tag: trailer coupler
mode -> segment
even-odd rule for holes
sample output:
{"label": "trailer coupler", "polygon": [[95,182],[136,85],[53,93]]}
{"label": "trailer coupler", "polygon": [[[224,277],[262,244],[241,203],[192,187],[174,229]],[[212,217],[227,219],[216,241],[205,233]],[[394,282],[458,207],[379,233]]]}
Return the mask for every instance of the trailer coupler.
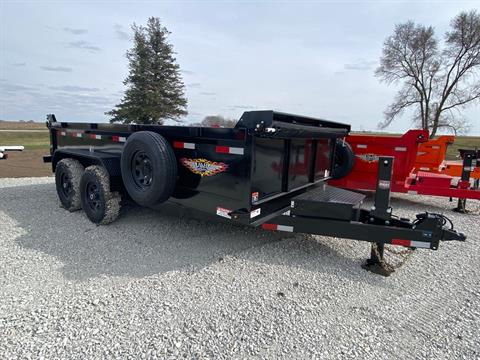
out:
{"label": "trailer coupler", "polygon": [[[452,221],[442,214],[425,212],[416,215],[414,220],[399,218],[393,215],[389,202],[391,173],[393,162],[392,158],[382,157],[379,162],[379,175],[374,203],[370,210],[362,209],[361,204],[364,196],[353,192],[328,186],[321,186],[302,195],[292,198],[290,211],[287,215],[281,215],[271,218],[261,225],[265,230],[276,230],[337,237],[359,240],[373,243],[370,256],[363,268],[386,277],[404,263],[410,254],[417,248],[437,250],[441,241],[465,241],[465,235],[454,230]],[[401,256],[402,260],[396,265],[388,264],[384,257],[385,251]],[[384,244],[395,245],[404,248],[386,249]]]}
{"label": "trailer coupler", "polygon": [[[416,220],[398,219],[393,217],[389,220],[374,218],[371,212],[363,210],[359,220],[355,221],[343,219],[332,219],[321,217],[308,217],[294,214],[295,208],[293,208],[290,216],[278,216],[261,225],[263,229],[284,231],[336,237],[371,242],[372,248],[370,256],[363,268],[378,274],[387,276],[404,263],[409,254],[414,250],[418,248],[437,250],[441,241],[466,241],[465,235],[453,229],[448,218],[440,214],[430,213],[423,213],[416,215]],[[387,251],[406,259],[398,261],[399,265],[387,264],[384,254]],[[385,244],[394,245],[396,249],[385,248]]]}
{"label": "trailer coupler", "polygon": [[[403,220],[406,226],[414,230],[420,230],[427,234],[432,234],[432,238],[433,242],[416,241],[401,239],[392,239],[390,244],[395,245],[400,245],[406,247],[404,250],[396,251],[392,249],[385,248],[385,242],[372,242],[370,257],[362,267],[363,269],[384,276],[388,276],[405,263],[408,258],[417,248],[429,248],[434,250],[438,249],[438,245],[439,241],[465,241],[467,236],[453,229],[453,225],[450,219],[441,214],[424,212],[416,215],[416,220],[412,222]],[[391,253],[397,257],[397,262],[394,264],[385,260],[385,252]],[[450,228],[445,227],[449,224]]]}

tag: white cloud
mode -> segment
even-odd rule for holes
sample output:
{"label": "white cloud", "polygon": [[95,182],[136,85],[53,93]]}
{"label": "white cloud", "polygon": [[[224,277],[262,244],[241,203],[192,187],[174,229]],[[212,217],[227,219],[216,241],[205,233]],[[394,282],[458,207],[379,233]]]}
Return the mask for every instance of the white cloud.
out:
{"label": "white cloud", "polygon": [[66,26],[63,30],[71,34],[77,35],[81,35],[86,33],[89,31],[86,29],[75,29],[67,27]]}
{"label": "white cloud", "polygon": [[73,70],[72,68],[64,66],[40,66],[39,68],[45,71],[58,72],[72,72]]}

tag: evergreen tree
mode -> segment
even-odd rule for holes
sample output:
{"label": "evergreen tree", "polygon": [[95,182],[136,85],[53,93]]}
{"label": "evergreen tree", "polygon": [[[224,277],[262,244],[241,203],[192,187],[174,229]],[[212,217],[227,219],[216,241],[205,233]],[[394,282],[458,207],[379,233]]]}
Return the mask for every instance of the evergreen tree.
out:
{"label": "evergreen tree", "polygon": [[170,32],[161,25],[159,18],[150,17],[146,27],[133,24],[132,29],[134,33],[134,46],[127,52],[126,56],[129,61],[129,73],[124,82],[127,88],[120,104],[116,105],[114,109],[105,114],[111,116],[110,122],[149,124],[162,124],[165,119],[172,119],[178,122],[180,117],[186,115],[187,100],[184,91],[184,85],[180,73],[180,69],[174,57],[173,46],[167,41],[167,37]]}

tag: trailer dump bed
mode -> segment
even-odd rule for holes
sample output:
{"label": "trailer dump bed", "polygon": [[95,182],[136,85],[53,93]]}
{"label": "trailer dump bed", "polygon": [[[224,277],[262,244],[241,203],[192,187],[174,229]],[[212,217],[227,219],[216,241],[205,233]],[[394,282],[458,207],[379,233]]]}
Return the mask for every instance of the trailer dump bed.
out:
{"label": "trailer dump bed", "polygon": [[[336,137],[345,137],[351,126],[332,122],[268,111],[244,112],[234,129],[173,126],[126,125],[65,123],[54,123],[51,128],[59,130],[52,133],[52,143],[56,145],[51,157],[53,168],[66,155],[79,159],[97,157],[114,177],[121,177],[120,156],[124,144],[132,133],[143,131],[154,131],[168,140],[178,161],[177,171],[178,175],[176,186],[170,200],[185,206],[193,207],[206,212],[222,215],[232,211],[242,214],[258,214],[251,219],[261,215],[258,209],[263,203],[266,211],[278,210],[289,204],[288,195],[299,193],[312,186],[329,178]],[[121,181],[114,179],[113,184],[120,190]]]}
{"label": "trailer dump bed", "polygon": [[340,178],[328,180],[330,185],[352,190],[375,190],[378,171],[378,161],[381,156],[393,156],[394,164],[391,191],[422,195],[438,196],[461,199],[456,209],[460,211],[465,211],[465,199],[480,200],[480,190],[475,175],[477,170],[480,170],[480,162],[476,160],[479,156],[475,150],[462,150],[462,163],[457,165],[456,175],[460,180],[446,173],[443,161],[447,146],[452,137],[444,136],[434,140],[428,140],[428,130],[410,130],[401,136],[350,134],[344,139],[351,147],[354,159],[354,165],[348,174]]}
{"label": "trailer dump bed", "polygon": [[[90,124],[57,122],[54,115],[49,115],[47,125],[50,130],[51,150],[45,161],[51,163],[56,176],[57,193],[63,206],[72,211],[82,208],[91,221],[102,224],[113,221],[118,214],[121,199],[131,199],[140,205],[154,207],[166,201],[247,225],[260,226],[267,230],[278,230],[342,236],[377,243],[373,268],[381,266],[384,243],[437,249],[441,240],[465,240],[464,234],[442,227],[446,222],[441,214],[420,214],[415,221],[393,218],[389,202],[390,181],[392,164],[391,158],[382,159],[379,180],[380,188],[374,210],[362,209],[363,195],[326,185],[326,181],[330,179],[338,139],[344,138],[350,131],[349,125],[325,120],[271,111],[251,111],[243,114],[234,128],[216,128],[146,125]],[[360,234],[370,233],[369,237]]]}
{"label": "trailer dump bed", "polygon": [[447,150],[450,145],[454,144],[455,138],[454,136],[440,136],[437,138],[431,139],[427,142],[419,144],[415,166],[415,171],[423,171],[446,175],[456,177],[464,177],[464,160],[469,154],[474,160],[472,166],[465,170],[470,173],[468,177],[478,182],[480,178],[480,150],[477,149],[480,145],[480,142],[475,149],[458,149],[459,153],[458,157],[463,160],[455,161],[446,161]]}

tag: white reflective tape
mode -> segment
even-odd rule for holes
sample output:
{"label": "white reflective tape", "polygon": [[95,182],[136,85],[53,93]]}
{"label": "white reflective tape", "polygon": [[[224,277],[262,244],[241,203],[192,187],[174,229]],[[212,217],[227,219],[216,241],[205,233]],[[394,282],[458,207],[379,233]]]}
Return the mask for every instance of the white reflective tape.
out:
{"label": "white reflective tape", "polygon": [[438,149],[441,147],[437,145],[434,145],[430,148],[434,149]]}
{"label": "white reflective tape", "polygon": [[195,149],[195,143],[183,143],[183,148],[188,149]]}
{"label": "white reflective tape", "polygon": [[409,194],[414,194],[414,195],[418,193],[417,191],[409,190],[406,192]]}
{"label": "white reflective tape", "polygon": [[288,210],[286,211],[281,215],[287,216],[290,216],[291,212],[292,211]]}
{"label": "white reflective tape", "polygon": [[66,132],[62,132],[60,133],[62,136],[66,136]]}
{"label": "white reflective tape", "polygon": [[378,187],[381,189],[389,189],[390,187],[390,181],[384,180],[379,180],[378,183]]}
{"label": "white reflective tape", "polygon": [[430,248],[431,244],[432,243],[416,241],[411,241],[410,243],[410,247],[425,248]]}
{"label": "white reflective tape", "polygon": [[217,207],[216,212],[217,215],[226,218],[231,219],[231,216],[228,214],[232,211],[230,210],[219,207]]}
{"label": "white reflective tape", "polygon": [[406,147],[395,147],[395,151],[400,151],[404,152],[408,150],[407,149]]}
{"label": "white reflective tape", "polygon": [[258,209],[251,211],[250,216],[250,218],[253,218],[261,214],[261,208],[258,208]]}
{"label": "white reflective tape", "polygon": [[118,140],[120,142],[126,142],[126,137],[119,137]]}
{"label": "white reflective tape", "polygon": [[420,167],[419,169],[423,171],[428,171],[431,169],[428,167]]}
{"label": "white reflective tape", "polygon": [[93,138],[96,139],[101,139],[102,138],[101,135],[95,134],[93,134]]}
{"label": "white reflective tape", "polygon": [[367,145],[365,144],[357,144],[357,148],[367,148]]}
{"label": "white reflective tape", "polygon": [[82,133],[76,133],[75,136],[79,138],[81,138],[82,137]]}
{"label": "white reflective tape", "polygon": [[242,148],[233,147],[229,147],[229,153],[232,154],[243,155],[244,153],[244,149]]}
{"label": "white reflective tape", "polygon": [[277,225],[277,229],[278,231],[293,232],[293,226],[279,225]]}
{"label": "white reflective tape", "polygon": [[466,166],[462,168],[464,169],[462,170],[467,171],[472,171],[472,168],[468,166]]}

